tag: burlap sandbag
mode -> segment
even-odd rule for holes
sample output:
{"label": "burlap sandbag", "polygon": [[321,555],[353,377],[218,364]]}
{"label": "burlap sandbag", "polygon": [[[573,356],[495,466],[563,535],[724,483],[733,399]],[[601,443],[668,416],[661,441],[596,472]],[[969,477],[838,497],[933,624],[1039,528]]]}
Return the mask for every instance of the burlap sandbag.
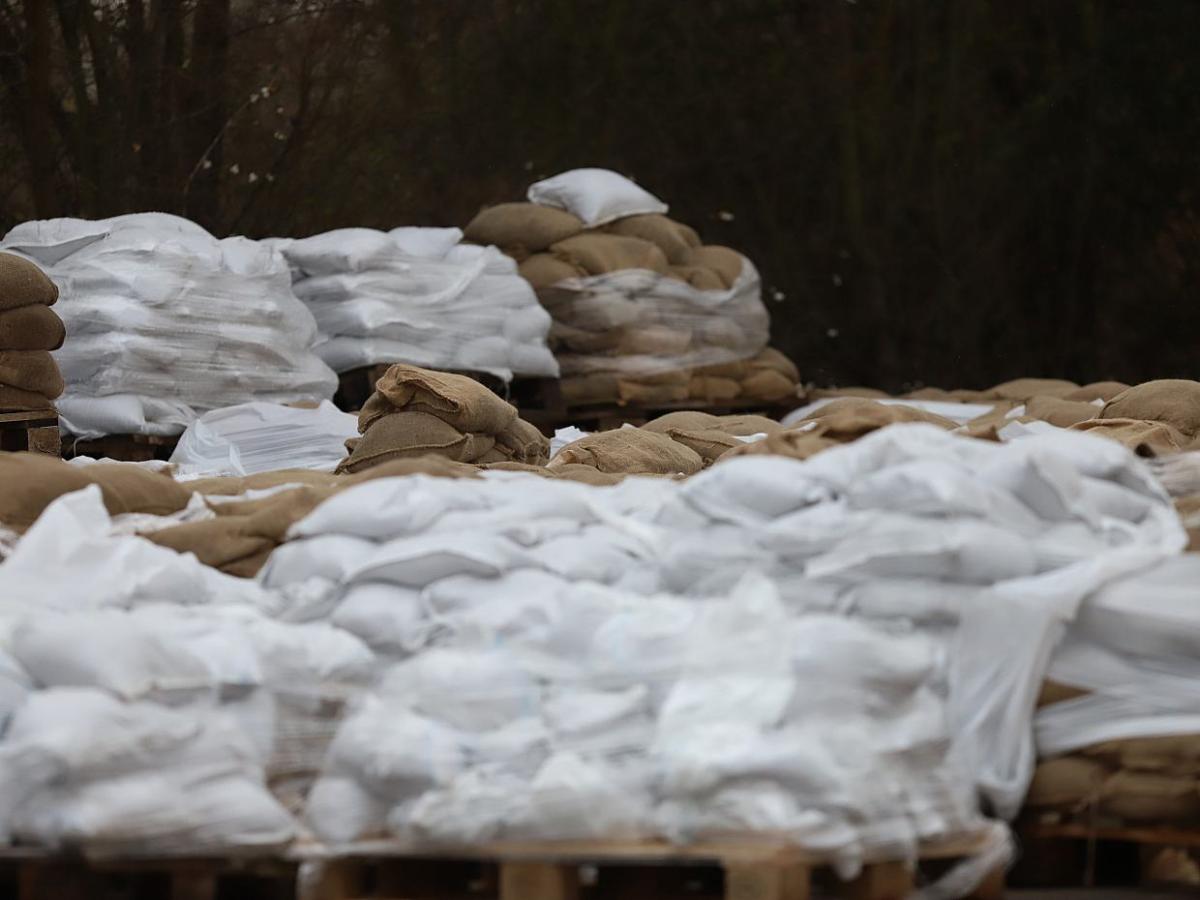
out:
{"label": "burlap sandbag", "polygon": [[629,403],[650,406],[679,403],[687,400],[689,395],[688,384],[664,384],[628,379],[618,379],[618,402],[625,404]]}
{"label": "burlap sandbag", "polygon": [[1200,819],[1200,785],[1194,777],[1163,775],[1122,770],[1105,781],[1100,811],[1128,822],[1167,823],[1189,823]]}
{"label": "burlap sandbag", "polygon": [[903,399],[909,399],[946,402],[975,403],[993,403],[997,399],[982,391],[963,389],[948,390],[934,387],[926,387],[905,393],[899,396]]}
{"label": "burlap sandbag", "polygon": [[287,485],[326,487],[344,483],[345,479],[328,472],[304,469],[285,469],[261,472],[243,476],[218,476],[181,482],[181,486],[192,492],[207,496],[228,496],[242,494],[252,490],[264,490]]}
{"label": "burlap sandbag", "polygon": [[717,271],[708,267],[692,265],[672,265],[667,272],[668,276],[683,282],[695,289],[701,291],[722,291],[727,289],[725,282]]}
{"label": "burlap sandbag", "polygon": [[694,244],[690,243],[690,237],[679,224],[662,214],[641,214],[618,219],[608,225],[604,230],[613,234],[641,239],[655,244],[663,253],[668,262],[673,265],[682,265]]}
{"label": "burlap sandbag", "polygon": [[803,460],[827,449],[840,446],[839,442],[812,432],[790,429],[770,434],[766,438],[736,447],[724,454],[720,459],[726,459],[741,456],[774,455]]}
{"label": "burlap sandbag", "polygon": [[466,376],[423,369],[405,364],[392,365],[376,384],[376,393],[370,400],[381,398],[386,403],[377,403],[369,412],[366,404],[359,415],[359,433],[365,433],[376,419],[387,414],[387,405],[394,411],[423,412],[433,414],[460,432],[493,435],[502,431],[517,418],[517,410],[479,382]]}
{"label": "burlap sandbag", "polygon": [[1141,456],[1148,457],[1167,455],[1179,452],[1188,446],[1189,438],[1166,422],[1117,418],[1096,418],[1074,425],[1070,428],[1119,442]]}
{"label": "burlap sandbag", "polygon": [[916,408],[899,405],[884,405],[868,399],[847,397],[835,400],[806,417],[803,423],[815,422],[816,426],[810,431],[815,435],[846,443],[854,441],[866,434],[895,423],[929,423],[950,431],[958,426],[955,422]]}
{"label": "burlap sandbag", "polygon": [[1021,378],[996,385],[983,393],[991,398],[1024,402],[1035,396],[1063,397],[1078,390],[1080,386],[1073,382],[1057,379]]}
{"label": "burlap sandbag", "polygon": [[799,382],[799,372],[795,364],[785,355],[780,351],[771,347],[766,347],[746,362],[750,372],[767,371],[777,372],[785,377],[794,385]]}
{"label": "burlap sandbag", "polygon": [[618,402],[620,396],[618,379],[615,375],[603,373],[563,377],[560,384],[564,400],[570,406]]}
{"label": "burlap sandbag", "polygon": [[0,350],[0,383],[25,391],[51,398],[59,397],[66,388],[58,365],[49,351],[34,351]]}
{"label": "burlap sandbag", "polygon": [[53,411],[55,407],[54,400],[41,394],[12,387],[4,384],[0,384],[0,411],[27,411],[46,410]]}
{"label": "burlap sandbag", "polygon": [[766,369],[747,375],[741,382],[741,395],[749,400],[769,402],[789,398],[797,398],[797,383],[776,370]]}
{"label": "burlap sandbag", "polygon": [[349,486],[383,478],[417,475],[448,478],[475,478],[479,475],[472,465],[454,461],[435,454],[427,454],[419,457],[396,459],[381,463],[358,473],[338,475],[338,486]]}
{"label": "burlap sandbag", "polygon": [[586,275],[582,269],[549,253],[537,253],[530,256],[519,264],[518,273],[535,289],[545,289],[566,280]]}
{"label": "burlap sandbag", "polygon": [[1098,417],[1105,419],[1130,419],[1160,422],[1170,426],[1189,438],[1200,435],[1200,382],[1180,379],[1170,379],[1146,382],[1124,391],[1105,404]]}
{"label": "burlap sandbag", "polygon": [[741,395],[741,384],[736,380],[711,376],[697,375],[690,378],[688,393],[689,399],[704,401],[710,403],[715,403],[734,400]]}
{"label": "burlap sandbag", "polygon": [[551,298],[540,298],[555,322],[561,322],[572,327],[594,332],[602,332],[637,323],[642,320],[646,311],[643,307],[618,291],[603,291],[586,293],[560,292]]}
{"label": "burlap sandbag", "polygon": [[1179,734],[1108,741],[1090,746],[1084,751],[1087,755],[1106,760],[1115,766],[1129,770],[1163,774],[1195,776],[1200,775],[1200,734]]}
{"label": "burlap sandbag", "polygon": [[62,347],[65,337],[65,325],[56,313],[48,307],[38,304],[34,304],[0,312],[0,350],[52,351]]}
{"label": "burlap sandbag", "polygon": [[666,258],[657,246],[639,238],[593,232],[588,232],[555,243],[550,249],[556,257],[572,265],[580,267],[590,275],[600,275],[631,269],[644,269],[663,274],[667,274],[668,266]]}
{"label": "burlap sandbag", "polygon": [[102,462],[82,466],[83,473],[89,482],[100,486],[107,508],[111,514],[138,513],[157,515],[168,515],[184,508],[190,499],[191,491],[171,478],[138,465],[115,462]]}
{"label": "burlap sandbag", "polygon": [[278,544],[269,538],[247,533],[246,528],[249,517],[239,516],[228,516],[204,521],[185,523],[143,535],[147,540],[180,553],[192,553],[203,564],[238,577],[253,577]]}
{"label": "burlap sandbag", "polygon": [[694,431],[717,430],[729,435],[746,436],[761,433],[774,433],[783,430],[778,422],[764,416],[749,414],[715,415],[701,411],[684,410],[664,414],[642,425],[643,429],[660,433],[668,433],[672,430]]}
{"label": "burlap sandbag", "polygon": [[1103,381],[1088,384],[1063,396],[1065,400],[1089,402],[1096,400],[1107,402],[1130,388],[1130,385],[1115,381]]}
{"label": "burlap sandbag", "polygon": [[742,445],[738,438],[716,429],[698,430],[685,430],[673,428],[665,432],[671,439],[694,451],[702,460],[706,468],[726,453]]}
{"label": "burlap sandbag", "polygon": [[1087,402],[1073,401],[1052,397],[1036,396],[1025,402],[1026,416],[1063,428],[1093,419],[1100,411],[1099,407]]}
{"label": "burlap sandbag", "polygon": [[532,203],[516,202],[501,204],[481,210],[464,229],[464,239],[481,244],[492,244],[504,249],[522,248],[530,253],[544,251],[553,244],[580,233],[585,224],[574,215],[564,210]]}
{"label": "burlap sandbag", "polygon": [[337,471],[354,473],[390,460],[420,457],[429,454],[436,454],[458,462],[472,463],[495,446],[495,438],[490,435],[460,431],[439,417],[428,412],[404,411],[383,416],[375,420],[351,451],[348,457],[339,464]]}
{"label": "burlap sandbag", "polygon": [[727,247],[716,245],[705,245],[691,249],[682,263],[684,265],[709,269],[715,272],[721,280],[722,288],[727,289],[731,288],[737,280],[743,269],[743,258],[738,252]]}
{"label": "burlap sandbag", "polygon": [[0,310],[7,310],[34,304],[49,306],[57,301],[59,294],[57,287],[37,265],[23,258],[7,252],[0,252]]}
{"label": "burlap sandbag", "polygon": [[494,451],[502,453],[506,459],[532,465],[544,465],[549,459],[550,441],[537,427],[519,417],[505,429],[496,435]]}
{"label": "burlap sandbag", "polygon": [[1027,806],[1037,809],[1054,809],[1062,811],[1077,811],[1092,805],[1100,798],[1105,783],[1111,774],[1109,769],[1098,761],[1077,756],[1065,756],[1039,762],[1032,779],[1025,800]]}
{"label": "burlap sandbag", "polygon": [[522,472],[549,479],[566,480],[598,486],[606,486],[617,484],[627,476],[620,473],[605,473],[586,465],[568,464],[552,469],[510,461],[489,464],[483,467],[487,470]]}
{"label": "burlap sandbag", "polygon": [[627,327],[621,331],[616,351],[620,355],[642,354],[670,359],[686,353],[692,341],[692,331],[682,328],[675,328],[664,325],[652,325],[640,326],[635,325]]}
{"label": "burlap sandbag", "polygon": [[549,342],[552,347],[564,347],[571,352],[583,354],[605,354],[615,351],[623,333],[620,328],[604,329],[599,331],[585,330],[560,321],[554,321],[549,332]]}
{"label": "burlap sandbag", "polygon": [[693,474],[703,469],[703,462],[699,455],[665,435],[634,428],[621,428],[584,437],[562,448],[549,463],[548,468],[555,469],[568,464],[585,464],[606,473],[647,474]]}

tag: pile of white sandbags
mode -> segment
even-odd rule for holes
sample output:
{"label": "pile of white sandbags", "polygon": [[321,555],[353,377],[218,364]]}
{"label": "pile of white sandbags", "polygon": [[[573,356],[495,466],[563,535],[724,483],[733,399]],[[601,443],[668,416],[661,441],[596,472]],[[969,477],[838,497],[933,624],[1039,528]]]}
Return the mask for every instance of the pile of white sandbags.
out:
{"label": "pile of white sandbags", "polygon": [[331,398],[337,386],[336,375],[310,350],[317,333],[312,316],[292,293],[288,268],[279,253],[268,245],[238,237],[219,240],[189,220],[161,213],[141,213],[94,221],[67,218],[23,223],[6,234],[0,248],[33,258],[59,286],[58,311],[66,325],[68,340],[54,355],[66,381],[66,392],[57,403],[65,430],[84,438],[109,434],[176,434],[204,411],[246,401],[313,402]]}
{"label": "pile of white sandbags", "polygon": [[512,261],[493,248],[459,244],[463,233],[457,229],[402,227],[385,232],[364,228],[341,229],[298,240],[273,239],[291,265],[296,294],[314,314],[321,334],[316,352],[337,372],[378,364],[401,362],[433,368],[486,372],[507,381],[515,375],[558,377],[558,367],[545,342],[551,321]]}

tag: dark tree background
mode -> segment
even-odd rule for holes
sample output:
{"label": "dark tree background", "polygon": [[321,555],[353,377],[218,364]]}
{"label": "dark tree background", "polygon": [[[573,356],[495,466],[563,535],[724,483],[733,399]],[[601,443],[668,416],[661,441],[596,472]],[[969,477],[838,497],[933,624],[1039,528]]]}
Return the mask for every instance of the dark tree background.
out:
{"label": "dark tree background", "polygon": [[774,342],[795,358],[806,378],[820,383],[978,387],[1021,374],[1132,381],[1197,374],[1200,169],[1200,3],[1182,0],[450,0],[0,0],[0,227],[33,217],[102,216],[153,208],[188,215],[218,234],[303,235],[347,225],[462,224],[483,204],[519,198],[531,181],[567,168],[596,164],[632,174],[711,242],[736,246],[759,263],[774,319]]}

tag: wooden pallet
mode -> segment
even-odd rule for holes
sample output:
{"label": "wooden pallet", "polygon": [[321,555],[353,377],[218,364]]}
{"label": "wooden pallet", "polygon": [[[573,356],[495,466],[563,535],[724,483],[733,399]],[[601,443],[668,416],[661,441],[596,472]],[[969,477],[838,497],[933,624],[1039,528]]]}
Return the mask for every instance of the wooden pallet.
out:
{"label": "wooden pallet", "polygon": [[[858,879],[842,883],[826,870],[828,858],[798,848],[729,843],[702,844],[680,847],[654,842],[564,842],[496,845],[435,853],[405,849],[393,842],[361,842],[335,852],[317,845],[302,845],[277,853],[248,853],[218,859],[186,858],[127,860],[69,858],[32,851],[0,851],[0,896],[22,900],[78,900],[109,895],[116,888],[148,900],[215,900],[231,896],[271,900],[412,900],[674,900],[808,900],[815,882],[850,900],[900,900],[909,894],[920,875],[902,863],[880,860],[867,865]],[[980,841],[970,838],[924,846],[921,856],[923,863],[940,864],[976,852]],[[981,900],[999,900],[1003,895],[1003,872],[998,872],[971,897]]]}
{"label": "wooden pallet", "polygon": [[1077,884],[1088,887],[1110,883],[1135,883],[1147,881],[1149,864],[1159,851],[1175,848],[1195,855],[1200,849],[1200,829],[1163,826],[1129,826],[1112,823],[1071,820],[1059,821],[1025,821],[1018,829],[1025,851],[1020,874],[1021,880],[1032,884],[1054,886]]}
{"label": "wooden pallet", "polygon": [[61,440],[57,412],[52,409],[45,410],[14,412],[0,412],[0,450],[9,451],[27,451],[59,456],[61,452]]}
{"label": "wooden pallet", "polygon": [[67,458],[83,456],[129,462],[140,462],[154,460],[169,460],[178,442],[179,436],[135,435],[109,435],[101,438],[90,440],[67,441],[63,447],[63,456]]}

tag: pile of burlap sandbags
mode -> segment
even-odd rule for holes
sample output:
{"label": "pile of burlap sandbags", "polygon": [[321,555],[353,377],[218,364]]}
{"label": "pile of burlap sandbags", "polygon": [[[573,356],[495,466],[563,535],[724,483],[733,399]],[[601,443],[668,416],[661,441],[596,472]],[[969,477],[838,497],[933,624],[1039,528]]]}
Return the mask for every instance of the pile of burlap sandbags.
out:
{"label": "pile of burlap sandbags", "polygon": [[542,465],[549,459],[549,442],[535,426],[519,418],[517,409],[472,378],[400,364],[391,367],[376,383],[376,389],[358,415],[360,437],[347,440],[348,457],[339,465],[338,472],[358,472],[392,460],[434,455],[462,463],[482,464],[508,462]]}
{"label": "pile of burlap sandbags", "polygon": [[465,228],[466,239],[499,247],[519,262],[519,268],[553,318],[549,341],[562,369],[564,397],[570,405],[617,403],[655,406],[685,402],[734,403],[768,402],[796,395],[799,374],[778,351],[763,352],[769,337],[769,317],[761,299],[761,281],[753,263],[729,247],[702,245],[695,229],[666,217],[668,206],[624,177],[605,170],[575,170],[531,186],[528,203],[508,203],[484,209]]}
{"label": "pile of burlap sandbags", "polygon": [[19,411],[53,409],[55,400],[64,391],[64,381],[51,352],[62,346],[65,338],[65,325],[50,308],[58,300],[58,288],[35,264],[13,254],[0,252],[0,411]]}

